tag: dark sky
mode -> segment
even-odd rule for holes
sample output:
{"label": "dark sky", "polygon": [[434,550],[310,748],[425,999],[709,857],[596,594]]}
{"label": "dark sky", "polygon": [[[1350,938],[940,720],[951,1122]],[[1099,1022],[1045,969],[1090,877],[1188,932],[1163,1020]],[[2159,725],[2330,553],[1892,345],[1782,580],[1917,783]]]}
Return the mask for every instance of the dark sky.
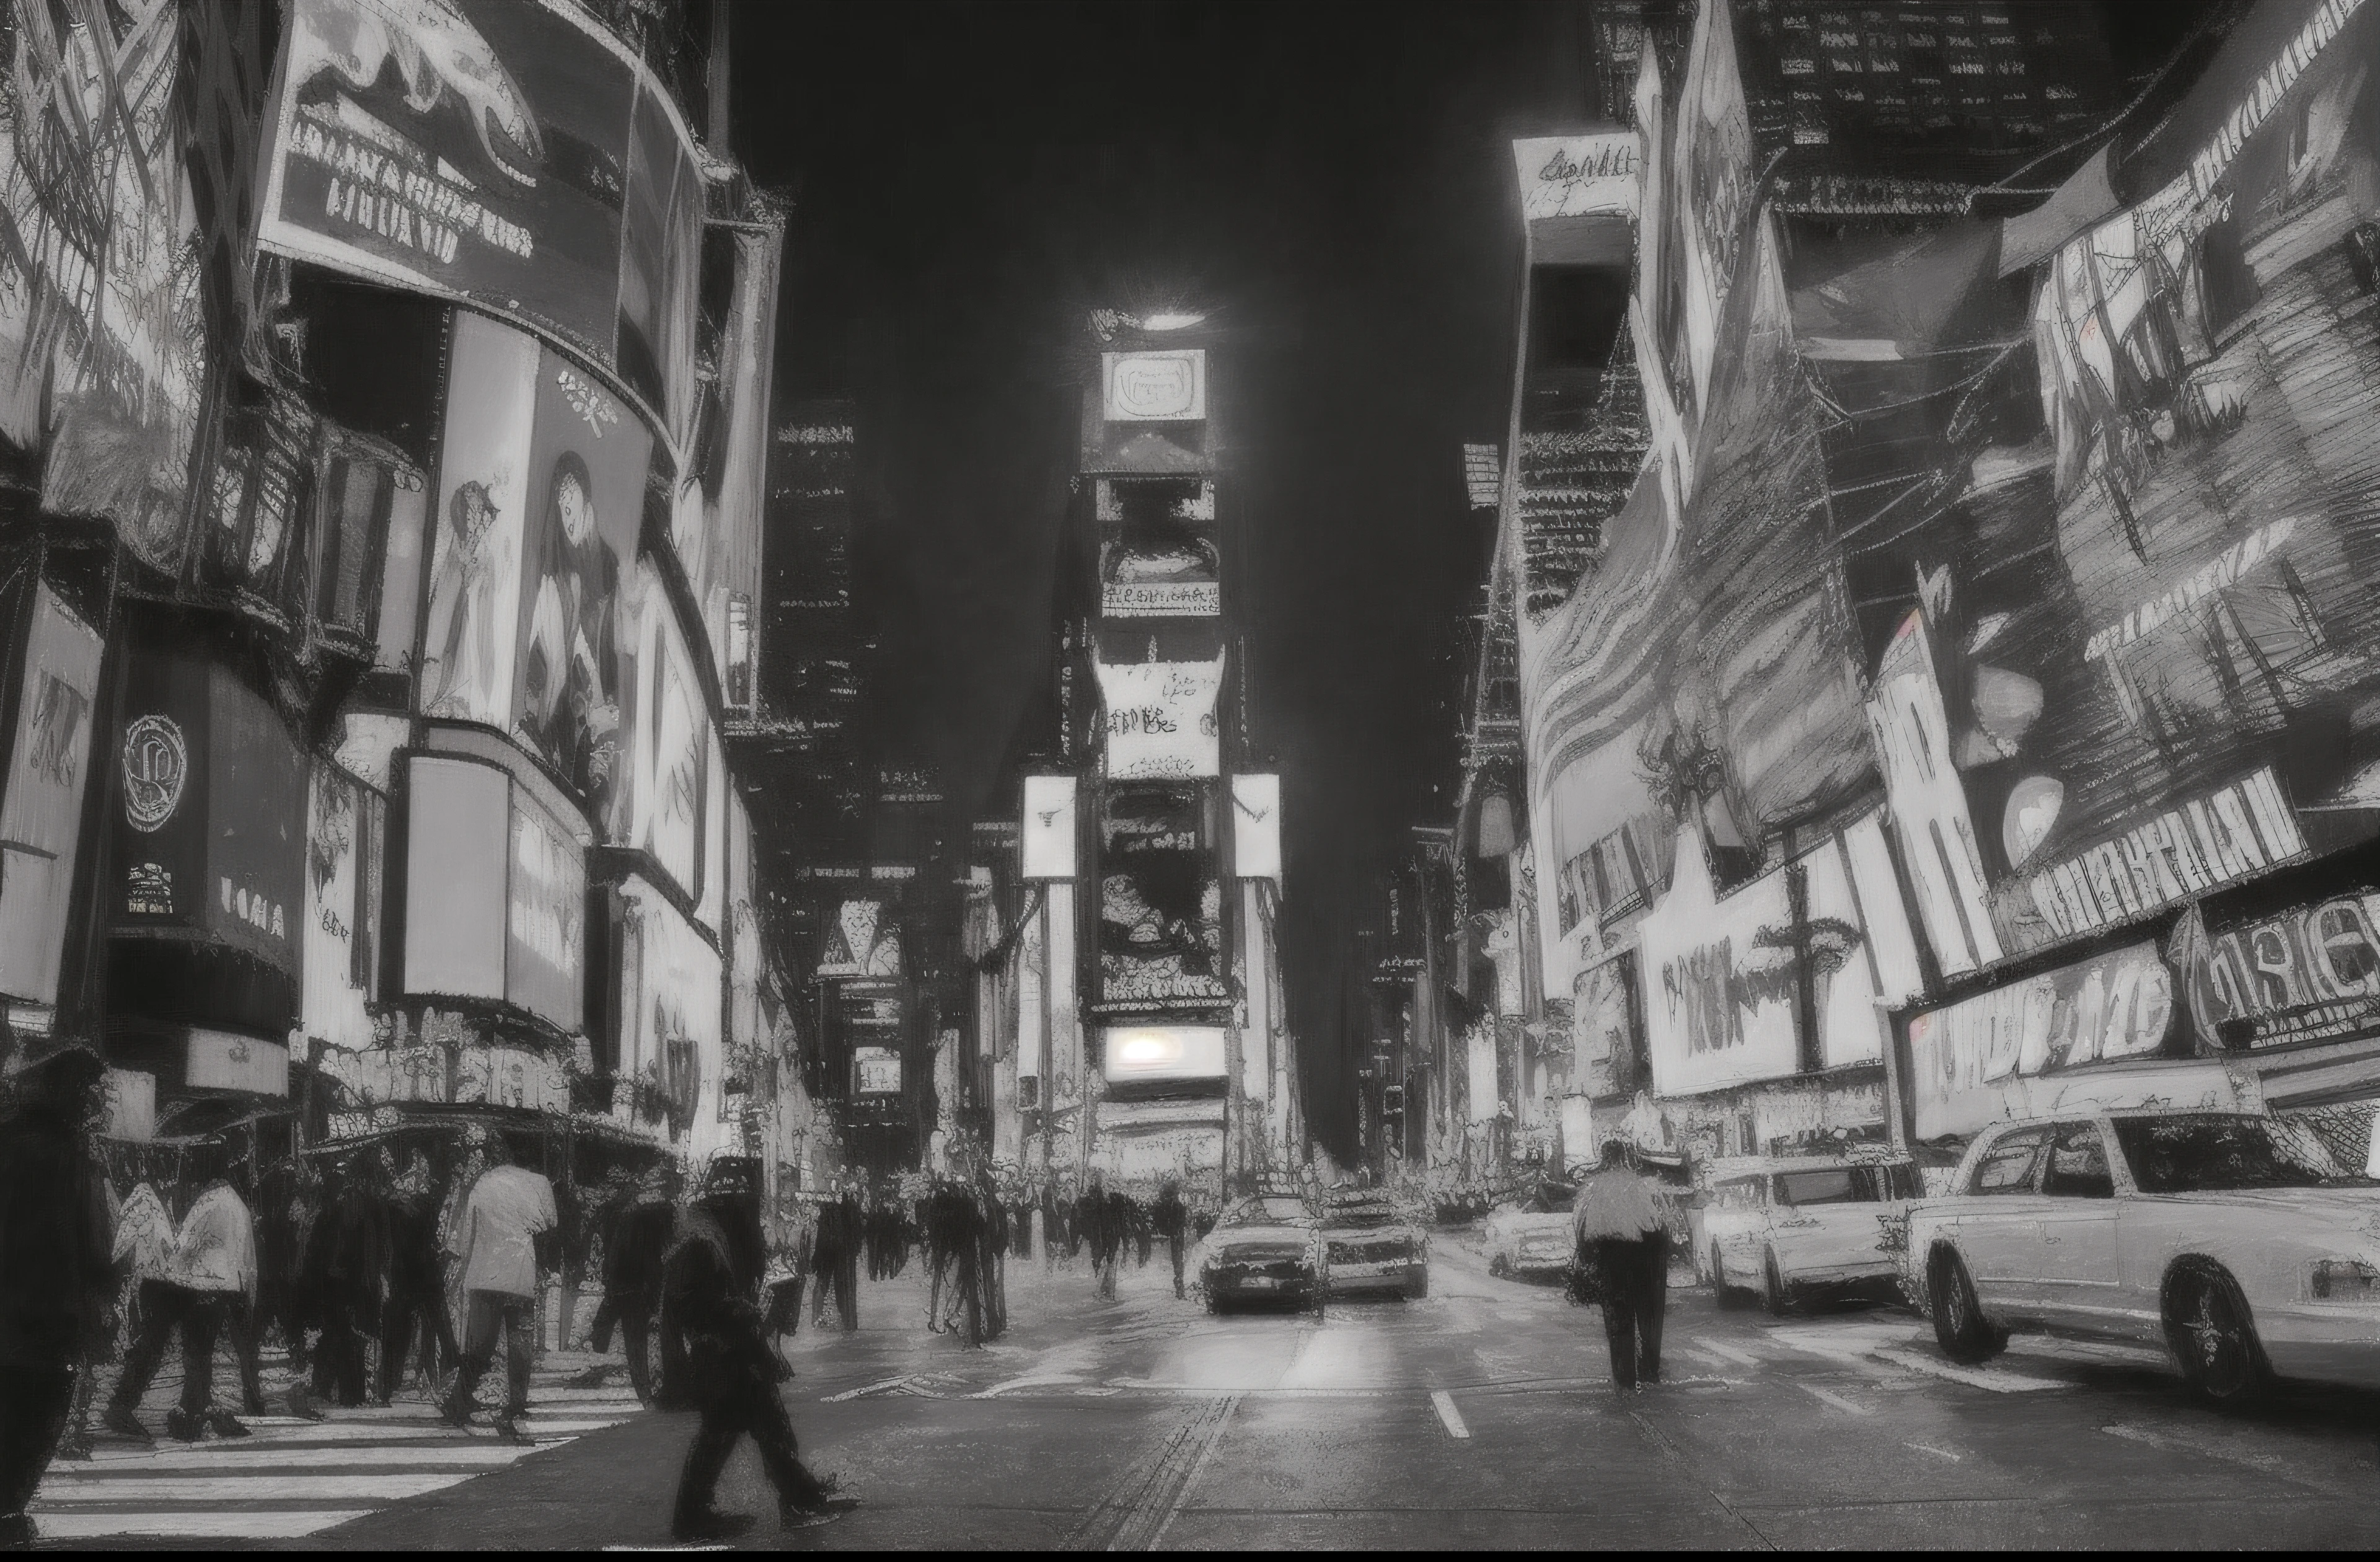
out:
{"label": "dark sky", "polygon": [[[1239,511],[1245,559],[1233,604],[1253,636],[1255,738],[1281,761],[1288,836],[1286,956],[1316,1130],[1346,1147],[1345,1083],[1310,1066],[1335,1055],[1353,929],[1410,823],[1446,821],[1454,759],[1452,623],[1475,602],[1485,549],[1460,487],[1460,444],[1503,438],[1520,247],[1509,140],[1583,124],[1584,57],[1572,6],[1552,5],[870,4],[744,5],[735,17],[736,147],[761,183],[797,189],[781,331],[780,398],[849,391],[860,397],[864,455],[883,477],[879,585],[898,661],[886,696],[917,752],[941,761],[956,797],[978,813],[1007,807],[989,790],[1026,702],[1047,674],[1052,562],[1075,434],[1062,349],[1092,305],[1146,306],[1178,296],[1219,311],[1236,330],[1224,503]],[[2128,74],[2155,64],[2206,6],[2113,6],[2112,42]]]}
{"label": "dark sky", "polygon": [[[1564,11],[1547,6],[746,6],[736,14],[735,110],[740,151],[763,184],[799,183],[781,332],[780,398],[852,389],[886,482],[883,587],[900,660],[892,693],[913,738],[979,811],[1022,706],[1048,667],[1050,572],[1075,430],[1056,393],[1058,346],[1091,304],[1184,293],[1214,306],[1234,329],[1233,464],[1224,479],[1248,555],[1236,604],[1253,636],[1255,740],[1277,752],[1285,776],[1291,1000],[1309,1053],[1330,1053],[1346,937],[1366,886],[1410,822],[1444,816],[1454,755],[1447,639],[1479,582],[1484,523],[1464,507],[1459,445],[1502,438],[1519,250],[1508,140],[1578,121],[1580,56]],[[1309,1100],[1318,1129],[1341,1129],[1328,1101]]]}

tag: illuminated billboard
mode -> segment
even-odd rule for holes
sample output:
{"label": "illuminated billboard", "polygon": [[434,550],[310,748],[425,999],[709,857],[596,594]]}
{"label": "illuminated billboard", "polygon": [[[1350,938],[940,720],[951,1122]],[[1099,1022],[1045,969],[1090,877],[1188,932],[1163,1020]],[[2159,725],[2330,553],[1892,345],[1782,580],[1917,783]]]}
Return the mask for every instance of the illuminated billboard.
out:
{"label": "illuminated billboard", "polygon": [[1206,416],[1206,355],[1202,349],[1177,349],[1160,351],[1102,353],[1103,414],[1107,421],[1149,422],[1202,421]]}
{"label": "illuminated billboard", "polygon": [[1216,530],[1215,490],[1212,481],[1184,478],[1099,479],[1094,491],[1100,538],[1099,562],[1103,617],[1217,616],[1220,610],[1220,557]]}
{"label": "illuminated billboard", "polygon": [[407,993],[504,1000],[571,1031],[583,1023],[586,886],[583,835],[503,769],[476,760],[415,756],[407,766],[404,980]]}
{"label": "illuminated billboard", "polygon": [[1210,1007],[1229,1000],[1222,945],[1220,885],[1201,789],[1194,787],[1118,788],[1108,795],[1101,820],[1099,931],[1100,1005],[1110,1012],[1158,1009],[1177,1006]]}
{"label": "illuminated billboard", "polygon": [[551,334],[616,374],[675,436],[686,428],[695,383],[692,320],[705,190],[693,140],[658,82],[625,46],[573,5],[507,0],[456,0],[393,8],[376,0],[294,0],[287,11],[280,93],[272,115],[259,242],[267,249],[384,283],[466,300]]}
{"label": "illuminated billboard", "polygon": [[898,1053],[891,1048],[869,1046],[856,1048],[853,1055],[853,1094],[862,1096],[898,1094],[902,1088],[902,1061]]}
{"label": "illuminated billboard", "polygon": [[1104,707],[1105,773],[1111,781],[1208,778],[1220,774],[1220,703],[1225,660],[1220,653],[1211,662],[1097,664],[1095,667]]}
{"label": "illuminated billboard", "polygon": [[1112,1084],[1184,1080],[1220,1080],[1226,1075],[1225,1030],[1217,1026],[1162,1026],[1106,1027],[1101,1033],[1104,1078]]}
{"label": "illuminated billboard", "polygon": [[1065,775],[1032,775],[1023,779],[1024,817],[1020,840],[1022,876],[1028,880],[1071,880],[1076,872],[1076,778]]}

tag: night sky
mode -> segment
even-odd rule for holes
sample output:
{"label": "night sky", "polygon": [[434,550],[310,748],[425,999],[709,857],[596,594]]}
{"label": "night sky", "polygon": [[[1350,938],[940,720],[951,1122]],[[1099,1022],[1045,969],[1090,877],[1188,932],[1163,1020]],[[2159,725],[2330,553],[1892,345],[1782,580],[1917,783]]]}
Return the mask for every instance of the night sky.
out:
{"label": "night sky", "polygon": [[[1286,789],[1288,978],[1317,1135],[1350,1149],[1345,1083],[1333,1068],[1354,928],[1372,915],[1366,897],[1414,823],[1447,823],[1455,778],[1453,624],[1477,603],[1487,522],[1465,508],[1459,445],[1504,437],[1521,239],[1508,141],[1584,124],[1585,55],[1572,7],[1552,6],[870,5],[742,6],[735,16],[736,147],[761,183],[795,191],[781,326],[779,398],[852,392],[881,490],[869,558],[894,660],[885,698],[906,747],[941,764],[968,817],[1006,807],[990,790],[1024,706],[1047,676],[1051,570],[1076,432],[1062,358],[1089,307],[1205,307],[1232,327],[1240,392],[1227,410],[1236,457],[1224,480],[1247,552],[1232,609],[1252,635],[1255,740],[1279,755]],[[2180,11],[2134,6],[2118,47],[2131,62],[2168,45]]]}

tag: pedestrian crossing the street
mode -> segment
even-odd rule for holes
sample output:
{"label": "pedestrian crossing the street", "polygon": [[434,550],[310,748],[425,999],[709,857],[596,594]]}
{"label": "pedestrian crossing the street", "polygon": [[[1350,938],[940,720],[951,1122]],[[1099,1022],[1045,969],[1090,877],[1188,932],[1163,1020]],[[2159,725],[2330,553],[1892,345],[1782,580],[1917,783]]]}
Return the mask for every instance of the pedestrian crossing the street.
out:
{"label": "pedestrian crossing the street", "polygon": [[103,1439],[90,1460],[53,1462],[30,1512],[46,1540],[184,1539],[196,1541],[289,1540],[316,1535],[395,1503],[455,1485],[631,1419],[641,1409],[629,1387],[572,1387],[563,1373],[540,1373],[533,1383],[524,1438],[516,1442],[477,1421],[467,1430],[446,1424],[427,1401],[380,1408],[330,1409],[321,1422],[290,1416],[243,1417],[251,1436],[182,1444],[161,1438],[153,1447]]}

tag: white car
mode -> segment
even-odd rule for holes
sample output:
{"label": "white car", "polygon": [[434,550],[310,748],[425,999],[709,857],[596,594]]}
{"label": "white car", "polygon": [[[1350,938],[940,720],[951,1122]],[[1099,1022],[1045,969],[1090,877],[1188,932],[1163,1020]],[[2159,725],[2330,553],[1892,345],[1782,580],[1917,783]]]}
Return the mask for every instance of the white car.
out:
{"label": "white car", "polygon": [[1490,1215],[1485,1226],[1483,1245],[1489,1275],[1500,1278],[1548,1279],[1560,1277],[1571,1259],[1573,1248],[1572,1213],[1577,1190],[1564,1182],[1548,1182],[1521,1202],[1500,1205]]}
{"label": "white car", "polygon": [[2281,1118],[2236,1113],[2165,1111],[2070,1116],[1998,1126],[1976,1138],[1961,1165],[1951,1196],[1919,1203],[1909,1214],[1907,1257],[1944,1350],[1956,1361],[1975,1361],[1998,1352],[2012,1329],[2052,1331],[2166,1347],[2194,1390],[2214,1402],[2238,1401],[2277,1376],[2380,1387],[2380,1180],[2340,1174],[2311,1133]]}
{"label": "white car", "polygon": [[1757,1157],[1715,1163],[1707,1178],[1711,1196],[1695,1214],[1696,1268],[1724,1307],[1755,1293],[1772,1313],[1782,1314],[1815,1294],[1870,1289],[1890,1295],[1900,1288],[1897,1255],[1886,1248],[1888,1223],[1898,1218],[1921,1189],[1918,1169],[1905,1157]]}

